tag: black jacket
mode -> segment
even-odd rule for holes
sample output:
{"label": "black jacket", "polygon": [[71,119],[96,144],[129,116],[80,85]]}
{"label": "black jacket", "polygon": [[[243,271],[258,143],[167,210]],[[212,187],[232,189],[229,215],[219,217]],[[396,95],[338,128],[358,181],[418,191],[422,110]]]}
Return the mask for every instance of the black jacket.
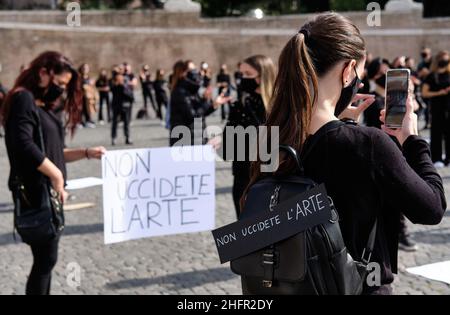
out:
{"label": "black jacket", "polygon": [[171,94],[170,107],[170,125],[172,129],[178,126],[187,126],[192,132],[194,128],[194,118],[201,118],[203,123],[203,131],[206,127],[205,120],[206,117],[215,111],[212,102],[204,99],[197,94],[193,94],[189,91],[185,81],[181,80],[174,89]]}

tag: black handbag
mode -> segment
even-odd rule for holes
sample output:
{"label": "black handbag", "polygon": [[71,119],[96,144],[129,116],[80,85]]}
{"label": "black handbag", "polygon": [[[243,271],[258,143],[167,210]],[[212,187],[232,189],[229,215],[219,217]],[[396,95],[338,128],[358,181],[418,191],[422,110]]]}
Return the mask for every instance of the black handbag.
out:
{"label": "black handbag", "polygon": [[[243,293],[247,295],[358,295],[362,293],[367,275],[367,267],[370,261],[376,236],[377,224],[376,220],[368,238],[368,242],[361,256],[353,258],[348,252],[341,233],[338,214],[330,197],[330,202],[333,216],[329,222],[311,228],[290,238],[235,260],[231,262],[231,268],[233,272],[241,276]],[[294,149],[286,145],[279,147],[297,162],[298,173],[285,177],[268,177],[258,182],[250,188],[240,220],[244,220],[264,211],[273,211],[278,204],[312,188],[316,186],[315,182],[305,176],[301,161]],[[334,127],[342,125],[342,122],[337,122],[324,129],[321,133],[325,133]],[[318,134],[315,138],[316,142],[321,135]]]}
{"label": "black handbag", "polygon": [[[48,178],[45,177],[43,183],[39,185],[40,205],[34,205],[31,203],[25,186],[18,176],[15,179],[13,195],[15,207],[14,210],[14,226],[24,243],[30,244],[43,243],[60,236],[64,230],[65,226],[65,221],[63,207],[59,195],[52,187]],[[39,113],[37,113],[39,140],[39,145],[45,156],[45,147],[41,123]]]}

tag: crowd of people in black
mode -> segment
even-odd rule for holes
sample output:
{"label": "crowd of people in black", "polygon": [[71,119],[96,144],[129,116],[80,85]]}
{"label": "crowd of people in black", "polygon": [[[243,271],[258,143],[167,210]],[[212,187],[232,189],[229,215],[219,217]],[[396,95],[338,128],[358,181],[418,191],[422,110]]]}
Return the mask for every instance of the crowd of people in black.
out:
{"label": "crowd of people in black", "polygon": [[[9,186],[14,198],[29,206],[25,211],[42,206],[42,190],[50,184],[64,203],[66,172],[65,163],[87,158],[100,158],[105,151],[104,147],[68,149],[64,146],[65,133],[69,130],[72,134],[80,127],[95,128],[97,124],[111,123],[111,145],[117,145],[119,123],[123,123],[125,144],[132,145],[130,123],[140,82],[143,101],[142,107],[137,112],[137,119],[151,119],[151,111],[171,131],[182,125],[194,132],[194,119],[202,119],[204,131],[206,117],[220,109],[220,117],[227,126],[243,126],[279,125],[282,129],[282,141],[293,142],[292,146],[302,146],[309,132],[305,130],[312,105],[298,93],[307,95],[305,74],[309,71],[319,78],[318,82],[333,75],[337,64],[343,63],[344,88],[336,98],[334,90],[321,89],[319,97],[329,97],[312,114],[311,128],[321,129],[320,119],[331,113],[339,117],[353,99],[353,90],[360,89],[362,105],[355,103],[353,108],[359,113],[364,112],[364,125],[376,128],[364,129],[365,136],[370,136],[400,161],[403,155],[395,149],[407,146],[412,157],[414,147],[419,151],[429,174],[434,174],[433,165],[429,166],[425,151],[427,145],[413,134],[404,135],[399,132],[389,131],[393,141],[388,143],[375,129],[382,129],[385,103],[386,74],[389,69],[410,68],[414,91],[413,110],[424,118],[424,129],[431,128],[431,160],[436,168],[450,165],[450,56],[448,51],[439,52],[434,56],[429,48],[423,48],[419,65],[412,57],[400,56],[391,61],[367,53],[363,44],[342,34],[342,41],[348,41],[349,45],[337,42],[333,44],[339,52],[339,60],[330,61],[318,50],[310,49],[308,54],[315,54],[313,59],[302,57],[313,36],[319,45],[324,36],[323,31],[312,23],[307,30],[302,30],[283,51],[278,72],[271,58],[260,55],[251,56],[239,62],[233,76],[229,73],[227,65],[222,64],[214,81],[210,66],[203,61],[198,68],[192,60],[177,60],[169,77],[162,68],[153,74],[148,64],[144,65],[137,76],[128,62],[114,66],[110,74],[103,68],[95,80],[88,64],[82,64],[77,70],[67,58],[56,52],[45,52],[22,70],[10,93],[0,84],[0,104],[5,136],[11,167]],[[50,290],[51,271],[56,263],[59,233],[43,243],[29,243],[33,253],[34,263],[27,286],[27,294],[47,294]],[[233,161],[233,198],[237,217],[241,212],[241,201],[247,189],[258,177],[252,174],[250,161]],[[389,227],[390,234],[399,231],[400,248],[411,251],[418,249],[408,236],[404,217],[401,213],[400,229]],[[337,15],[328,15],[320,19],[330,19],[333,25],[347,29],[359,39],[359,34],[347,20]],[[351,126],[333,136],[363,142],[362,135]],[[389,244],[388,248],[379,240],[378,260],[389,260],[393,246]],[[192,132],[191,144],[216,143],[205,135]],[[409,179],[418,181],[422,170],[416,170],[419,176],[410,168],[401,168]],[[325,169],[311,167],[325,182],[329,179]],[[170,146],[177,145],[181,139],[169,137]],[[337,156],[342,153],[340,148],[331,143],[328,148],[336,148]],[[331,192],[340,188],[330,179]],[[407,217],[419,220],[415,213],[406,212]],[[26,187],[30,194],[25,197],[20,187]],[[390,282],[390,265],[386,267],[387,277]],[[428,192],[422,184],[424,199]],[[337,197],[338,204],[348,202]],[[289,48],[298,46],[299,50],[293,51]],[[387,163],[383,171],[390,172]],[[325,106],[334,103],[331,109]],[[306,115],[299,118],[299,112]],[[289,169],[289,163],[282,167]]]}

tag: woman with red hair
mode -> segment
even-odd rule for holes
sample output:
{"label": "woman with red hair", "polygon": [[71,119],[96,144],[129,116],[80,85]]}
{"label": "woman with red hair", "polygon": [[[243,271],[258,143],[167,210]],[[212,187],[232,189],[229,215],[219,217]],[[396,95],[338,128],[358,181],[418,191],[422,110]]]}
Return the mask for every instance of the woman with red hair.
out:
{"label": "woman with red hair", "polygon": [[[48,211],[48,196],[48,190],[53,191],[55,199],[59,199],[58,204],[64,204],[68,194],[65,190],[66,174],[66,163],[80,160],[94,158],[98,159],[106,152],[103,147],[79,149],[66,149],[64,144],[65,128],[69,128],[73,136],[76,127],[79,122],[82,103],[82,94],[79,75],[69,60],[58,52],[45,52],[37,57],[20,75],[6,98],[2,111],[2,117],[5,130],[5,138],[11,169],[8,185],[12,192],[16,207],[15,220],[17,229],[18,209],[22,215],[33,215],[37,212]],[[27,284],[26,291],[27,295],[45,295],[50,293],[51,273],[57,261],[58,244],[61,232],[55,233],[48,237],[42,238],[42,233],[32,232],[25,237],[18,228],[23,240],[31,247],[34,260],[32,269]],[[64,102],[67,123],[65,127],[53,111],[60,103]]]}

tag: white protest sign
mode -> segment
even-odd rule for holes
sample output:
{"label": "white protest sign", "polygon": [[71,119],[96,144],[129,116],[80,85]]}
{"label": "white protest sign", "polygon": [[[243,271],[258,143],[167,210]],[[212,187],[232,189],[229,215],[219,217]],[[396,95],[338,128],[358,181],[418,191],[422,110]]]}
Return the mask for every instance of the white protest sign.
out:
{"label": "white protest sign", "polygon": [[82,178],[78,179],[70,180],[67,181],[66,190],[77,190],[94,187],[96,186],[100,186],[103,184],[103,180],[99,178],[92,177],[88,177],[86,178]]}
{"label": "white protest sign", "polygon": [[406,269],[409,273],[424,277],[433,280],[443,282],[450,284],[450,261],[441,262],[417,267],[415,267]]}
{"label": "white protest sign", "polygon": [[146,149],[119,151],[110,151],[102,159],[104,210],[104,231],[105,243],[109,244],[149,237],[214,230],[215,224],[215,154],[211,146],[193,146],[195,147]]}

